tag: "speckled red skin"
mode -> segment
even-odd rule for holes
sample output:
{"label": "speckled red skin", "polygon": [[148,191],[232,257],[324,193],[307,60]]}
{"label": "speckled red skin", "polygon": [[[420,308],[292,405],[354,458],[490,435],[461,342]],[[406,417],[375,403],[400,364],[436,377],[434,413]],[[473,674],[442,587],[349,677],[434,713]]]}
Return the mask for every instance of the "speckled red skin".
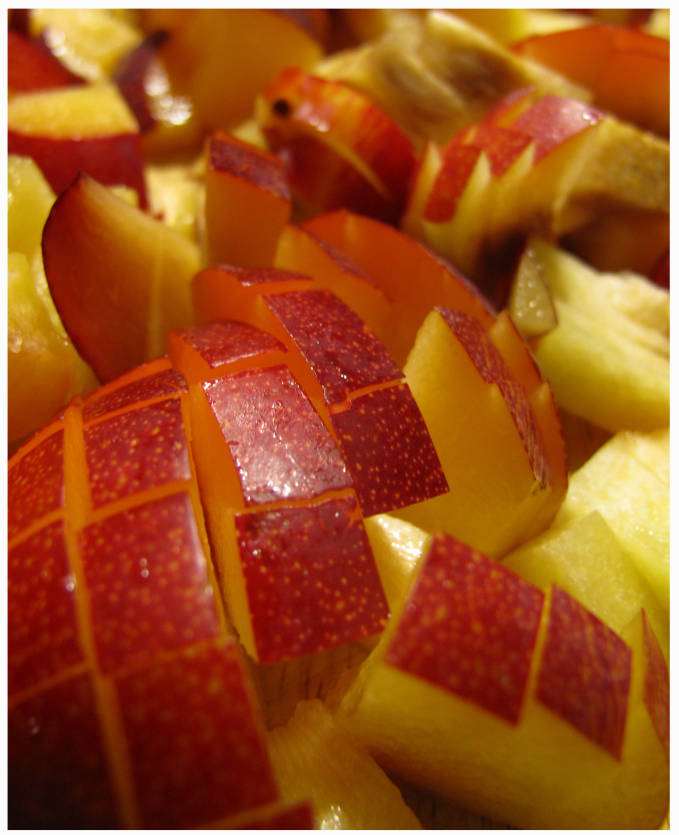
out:
{"label": "speckled red skin", "polygon": [[544,597],[541,591],[498,563],[446,534],[436,534],[387,650],[385,662],[474,703],[511,723],[518,723],[526,692],[529,673],[539,627]]}
{"label": "speckled red skin", "polygon": [[578,101],[554,96],[543,96],[519,113],[507,124],[499,123],[503,113],[512,114],[515,104],[515,97],[519,97],[519,105],[526,94],[514,92],[509,96],[505,105],[501,102],[497,107],[497,117],[483,119],[477,127],[466,128],[453,138],[441,152],[442,166],[435,180],[423,211],[424,218],[432,222],[444,222],[450,220],[456,212],[458,203],[481,153],[485,153],[493,177],[501,177],[531,142],[535,143],[534,164],[575,134],[594,125],[603,117],[603,113]]}
{"label": "speckled red skin", "polygon": [[176,337],[186,342],[207,364],[210,368],[215,369],[223,365],[258,356],[271,351],[285,351],[284,346],[272,335],[247,323],[232,321],[215,322],[174,331]]}
{"label": "speckled red skin", "polygon": [[402,383],[368,392],[349,401],[348,408],[332,413],[332,421],[354,483],[364,517],[391,511],[446,492],[448,485],[426,425],[407,384]]}
{"label": "speckled red skin", "polygon": [[[98,416],[83,425],[78,402],[10,461],[11,525],[8,570],[10,595],[8,614],[10,706],[9,727],[10,825],[14,828],[114,828],[164,825],[185,827],[216,822],[255,805],[278,800],[259,722],[236,644],[228,629],[195,514],[197,491],[187,464],[188,443],[179,400],[187,387],[160,359],[108,386],[88,403]],[[99,480],[86,469],[85,434],[93,451],[95,438],[104,443],[90,460]],[[160,469],[139,452],[146,436]],[[64,462],[64,434],[69,457]]]}
{"label": "speckled red skin", "polygon": [[63,518],[45,525],[27,538],[8,549],[8,608],[7,613],[8,635],[8,693],[10,697],[84,660],[83,650],[80,642],[74,598],[75,581],[68,557]]}
{"label": "speckled red skin", "polygon": [[471,142],[478,147],[482,148],[488,157],[491,173],[494,177],[501,177],[532,141],[531,136],[519,132],[511,128],[506,128],[496,125],[490,126],[482,122],[475,132]]}
{"label": "speckled red skin", "polygon": [[259,663],[270,663],[325,649],[374,635],[382,630],[388,617],[388,607],[371,550],[355,499],[348,497],[317,504],[239,514],[236,518],[238,542],[250,607],[253,630]]}
{"label": "speckled red skin", "polygon": [[240,480],[244,504],[250,506],[283,500],[291,501],[314,498],[327,491],[351,487],[351,481],[335,441],[292,375],[284,365],[245,372],[202,384],[203,388],[231,452]]}
{"label": "speckled red skin", "polygon": [[595,743],[617,758],[621,758],[631,674],[631,649],[621,638],[581,604],[558,587],[552,587],[546,638],[539,664],[535,696],[538,701],[557,713]]}
{"label": "speckled red skin", "polygon": [[56,422],[54,431],[25,453],[21,452],[10,461],[8,476],[8,536],[10,540],[33,522],[53,511],[63,508],[64,502],[63,450],[63,431]]}
{"label": "speckled red skin", "polygon": [[[15,824],[181,827],[215,823],[277,799],[259,725],[207,555],[190,452],[192,395],[165,357],[128,373],[85,402],[75,404],[10,461],[11,587],[17,591],[10,607],[12,646],[17,650],[12,669],[12,783]],[[243,506],[234,508],[255,633],[264,659],[278,660],[375,635],[385,626],[388,609],[349,473],[334,437],[286,365],[272,365],[269,334],[250,340],[231,339],[236,332],[253,334],[249,324],[191,333],[189,339],[199,354],[218,362],[217,379],[202,382],[231,449],[243,486]],[[414,404],[402,385],[388,382],[361,398],[367,427],[370,404],[377,404],[378,441],[394,444],[398,411],[405,421],[408,444],[419,444],[409,416]],[[221,360],[252,356],[264,366],[230,373]],[[32,740],[31,716],[47,716],[55,729]],[[34,548],[46,562],[43,576],[25,578]],[[26,594],[49,604],[49,617],[26,605]],[[262,580],[261,556],[266,553],[274,586]],[[302,600],[280,594],[287,581]],[[26,810],[32,790],[36,797],[35,814]],[[82,724],[82,732],[72,729],[69,715]],[[40,770],[43,757],[51,767]]]}
{"label": "speckled red skin", "polygon": [[83,402],[82,413],[83,421],[87,422],[127,407],[137,406],[145,401],[175,395],[188,390],[184,377],[175,368],[166,368],[125,384],[98,390]]}
{"label": "speckled red skin", "polygon": [[325,290],[309,290],[304,292],[293,292],[268,296],[265,302],[283,325],[296,346],[312,369],[322,387],[325,401],[329,405],[344,401],[352,391],[401,379],[403,374],[383,345],[366,327],[360,317],[339,299],[335,294]]}
{"label": "speckled red skin", "polygon": [[144,161],[139,134],[131,133],[79,139],[32,135],[8,129],[8,153],[32,157],[55,193],[59,194],[72,184],[80,172],[84,172],[103,185],[125,185],[138,192],[140,208],[147,208],[148,202],[143,168]]}
{"label": "speckled red skin", "polygon": [[178,398],[171,398],[136,409],[132,409],[87,426],[84,433],[85,449],[88,464],[93,504],[97,507],[112,501],[177,480],[190,478],[191,474],[180,402]]}
{"label": "speckled red skin", "polygon": [[206,558],[198,534],[188,493],[180,492],[120,512],[85,527],[79,535],[79,546],[91,614],[92,632],[99,666],[104,674],[111,674],[131,666],[149,663],[156,655],[218,636],[221,626],[214,591],[208,578]]}
{"label": "speckled red skin", "polygon": [[132,772],[135,781],[142,825],[155,828],[185,828],[207,823],[277,799],[277,792],[266,752],[264,737],[252,723],[253,701],[245,680],[237,646],[232,639],[222,639],[200,644],[167,658],[160,657],[154,664],[134,670],[116,679],[115,689],[129,751]]}
{"label": "speckled red skin", "polygon": [[478,320],[460,311],[442,307],[437,309],[469,356],[482,378],[487,382],[496,384],[503,396],[529,458],[531,468],[537,481],[542,485],[549,483],[550,477],[549,467],[530,403],[524,387],[516,381],[499,351],[489,337]]}
{"label": "speckled red skin", "polygon": [[514,120],[511,126],[512,130],[529,135],[535,142],[535,163],[539,162],[543,157],[573,136],[597,124],[604,116],[602,111],[577,100],[551,95],[547,95],[540,98]]}
{"label": "speckled red skin", "polygon": [[669,744],[670,722],[670,687],[668,666],[661,649],[657,638],[645,613],[642,611],[643,618],[644,640],[646,656],[646,672],[644,684],[644,694],[643,698],[657,734],[666,752],[668,759],[670,755]]}
{"label": "speckled red skin", "polygon": [[10,705],[8,720],[8,823],[10,828],[30,828],[84,829],[119,828],[124,824],[116,807],[91,675],[85,673],[75,675],[47,689],[36,692],[17,704]]}

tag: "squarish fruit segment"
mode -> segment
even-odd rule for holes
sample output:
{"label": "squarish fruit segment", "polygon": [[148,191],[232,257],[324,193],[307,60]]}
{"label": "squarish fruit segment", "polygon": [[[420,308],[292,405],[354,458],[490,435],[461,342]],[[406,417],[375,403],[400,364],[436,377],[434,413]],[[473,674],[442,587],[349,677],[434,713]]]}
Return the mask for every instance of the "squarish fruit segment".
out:
{"label": "squarish fruit segment", "polygon": [[[221,338],[214,324],[172,335],[173,353],[192,374],[191,400],[197,466],[222,585],[236,629],[249,652],[259,663],[271,663],[367,638],[381,631],[388,610],[363,524],[351,477],[337,442],[287,366],[285,348],[268,334],[263,334],[258,347],[251,337],[257,330],[250,324],[231,322],[229,327],[242,337],[230,336],[231,356],[221,355],[221,364],[190,361],[191,350],[205,358],[211,355],[210,337]],[[204,377],[196,379],[203,367]]]}
{"label": "squarish fruit segment", "polygon": [[360,317],[329,290],[315,288],[310,278],[304,287],[304,278],[295,273],[272,269],[252,270],[223,267],[201,271],[194,279],[193,288],[198,319],[209,320],[229,315],[261,326],[277,336],[287,348],[288,363],[332,435],[338,440],[365,516],[405,506],[445,491],[447,487],[425,424],[408,388],[403,381],[403,373],[376,336],[367,329]]}
{"label": "squarish fruit segment", "polygon": [[356,746],[345,730],[338,726],[321,700],[312,700],[299,703],[295,713],[287,725],[275,729],[267,735],[274,768],[281,790],[282,797],[290,802],[311,797],[315,806],[317,827],[327,829],[364,829],[377,828],[400,829],[421,829],[418,820],[406,805],[397,789],[370,756]]}
{"label": "squarish fruit segment", "polygon": [[518,827],[657,827],[666,813],[669,795],[666,728],[667,670],[659,650],[645,648],[641,621],[624,630],[628,643],[557,586],[546,595],[514,573],[448,536],[436,535],[400,616],[392,623],[342,703],[338,717],[387,770],[434,790],[466,809]]}

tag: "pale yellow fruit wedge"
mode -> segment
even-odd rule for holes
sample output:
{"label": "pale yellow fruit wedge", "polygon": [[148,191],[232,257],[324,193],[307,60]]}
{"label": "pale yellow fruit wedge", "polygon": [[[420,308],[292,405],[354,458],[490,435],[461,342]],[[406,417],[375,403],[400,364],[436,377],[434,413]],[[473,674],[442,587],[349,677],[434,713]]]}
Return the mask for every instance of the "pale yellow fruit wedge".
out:
{"label": "pale yellow fruit wedge", "polygon": [[105,9],[33,9],[30,16],[31,35],[42,36],[49,47],[72,72],[89,81],[99,81],[108,78],[120,60],[141,42],[143,35],[130,21]]}
{"label": "pale yellow fruit wedge", "polygon": [[7,162],[8,213],[7,220],[8,250],[24,253],[31,263],[37,257],[41,258],[40,252],[42,229],[56,196],[32,158],[9,154]]}
{"label": "pale yellow fruit wedge", "polygon": [[301,702],[288,725],[277,728],[268,734],[269,747],[275,775],[284,801],[291,802],[310,799],[313,803],[317,829],[420,829],[419,821],[405,803],[399,791],[372,758],[356,745],[346,731],[337,726],[332,716],[320,700]]}
{"label": "pale yellow fruit wedge", "polygon": [[669,618],[633,562],[621,547],[611,529],[597,510],[561,526],[553,528],[513,551],[503,559],[503,564],[515,571],[530,582],[547,591],[552,584],[557,584],[577,599],[618,633],[643,609],[646,613],[662,647],[665,657],[669,662]]}
{"label": "pale yellow fruit wedge", "polygon": [[664,357],[669,357],[670,305],[669,292],[643,276],[628,271],[612,272],[599,271],[582,260],[539,237],[533,235],[527,243],[524,258],[530,261],[542,277],[554,299],[591,315],[612,330]]}
{"label": "pale yellow fruit wedge", "polygon": [[[551,383],[556,399],[562,409],[611,433],[626,429],[647,431],[668,425],[670,388],[669,361],[669,293],[642,276],[627,272],[600,272],[579,259],[535,236],[529,240],[516,275],[516,282],[529,269],[538,273],[548,292],[556,315],[557,325],[539,339],[535,347],[535,356],[543,376]],[[519,316],[515,324],[522,328]]]}
{"label": "pale yellow fruit wedge", "polygon": [[7,112],[8,129],[23,133],[60,139],[73,138],[74,126],[77,126],[79,139],[138,132],[139,126],[124,98],[116,86],[108,81],[33,92],[15,96],[8,105]]}
{"label": "pale yellow fruit wedge", "polygon": [[670,507],[668,475],[669,471],[669,429],[645,435],[629,432],[619,433],[609,440],[579,469],[571,476],[568,493],[554,521],[554,526],[563,526],[596,510],[607,522],[622,547],[646,581],[663,608],[669,612],[669,551]]}
{"label": "pale yellow fruit wedge", "polygon": [[627,429],[646,431],[669,425],[670,379],[668,359],[645,346],[628,338],[596,317],[596,313],[585,312],[557,299],[555,303],[558,325],[541,339],[535,350],[536,359],[543,375],[551,384],[558,404],[568,411],[612,432]]}

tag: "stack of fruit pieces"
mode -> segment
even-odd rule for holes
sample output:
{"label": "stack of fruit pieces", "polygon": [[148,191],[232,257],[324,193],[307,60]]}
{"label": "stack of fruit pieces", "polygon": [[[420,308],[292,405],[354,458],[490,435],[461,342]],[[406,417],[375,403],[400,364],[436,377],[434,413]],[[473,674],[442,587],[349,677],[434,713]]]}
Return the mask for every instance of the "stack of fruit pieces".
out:
{"label": "stack of fruit pieces", "polygon": [[[653,828],[666,818],[669,794],[669,242],[668,52],[661,11],[613,23],[592,13],[350,10],[157,10],[16,10],[9,15],[9,584],[9,825],[18,827],[475,828],[481,818],[524,828]],[[632,55],[649,70],[624,97],[616,92],[633,71]]]}

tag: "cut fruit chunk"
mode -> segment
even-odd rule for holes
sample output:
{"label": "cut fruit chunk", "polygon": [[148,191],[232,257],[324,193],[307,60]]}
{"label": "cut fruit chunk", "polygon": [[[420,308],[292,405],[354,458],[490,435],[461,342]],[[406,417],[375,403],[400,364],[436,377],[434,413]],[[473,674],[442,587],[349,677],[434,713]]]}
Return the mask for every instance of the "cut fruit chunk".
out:
{"label": "cut fruit chunk", "polygon": [[667,425],[669,418],[669,293],[643,277],[627,273],[614,274],[600,273],[575,257],[534,236],[528,244],[518,269],[520,274],[527,258],[536,261],[549,292],[557,315],[557,325],[538,340],[534,354],[544,377],[550,382],[559,405],[568,411],[612,432],[627,429],[646,431]]}
{"label": "cut fruit chunk", "polygon": [[79,76],[91,82],[107,80],[119,60],[128,52],[138,45],[142,36],[139,30],[126,21],[105,9],[33,9],[30,16],[30,31],[33,36],[39,36],[66,67]]}
{"label": "cut fruit chunk", "polygon": [[199,150],[202,136],[201,127],[197,119],[193,103],[188,96],[174,90],[168,74],[161,50],[169,35],[168,31],[161,29],[153,32],[137,46],[125,53],[117,63],[110,77],[115,82],[136,118],[142,135],[141,140],[147,159],[156,159],[192,149]]}
{"label": "cut fruit chunk", "polygon": [[[288,368],[280,363],[282,345],[268,334],[253,342],[253,326],[233,321],[174,334],[172,353],[191,380],[192,419],[197,470],[224,593],[236,628],[250,655],[260,663],[269,664],[364,639],[380,632],[389,613],[350,477],[338,444]],[[203,357],[202,364],[191,358],[191,351]]]}
{"label": "cut fruit chunk", "polygon": [[426,426],[409,390],[403,382],[403,373],[376,336],[368,330],[359,316],[330,291],[315,288],[312,279],[282,270],[220,267],[201,271],[193,282],[195,308],[199,319],[210,320],[230,315],[264,328],[278,338],[287,348],[287,361],[330,432],[338,440],[365,516],[392,510],[444,492],[447,486]]}
{"label": "cut fruit chunk", "polygon": [[287,224],[278,239],[273,265],[278,268],[313,276],[318,285],[333,292],[363,319],[367,327],[379,337],[386,332],[389,313],[389,298],[371,277],[338,250],[315,235],[297,225]]}
{"label": "cut fruit chunk", "polygon": [[598,510],[612,530],[627,555],[644,578],[665,611],[669,611],[669,524],[670,514],[668,473],[669,461],[669,429],[646,434],[629,432],[618,433],[600,448],[579,470],[572,474],[568,493],[554,524],[560,526]]}
{"label": "cut fruit chunk", "polygon": [[41,43],[17,31],[9,29],[7,33],[8,96],[34,91],[67,86],[82,81],[75,76]]}
{"label": "cut fruit chunk", "polygon": [[[431,532],[440,528],[494,556],[500,555],[535,533],[536,517],[544,528],[557,509],[566,487],[563,480],[553,484],[546,449],[526,390],[517,381],[479,322],[459,311],[439,307],[426,318],[405,367],[406,377],[430,431],[450,487],[450,492],[402,511],[398,515]],[[546,518],[542,515],[545,507],[551,508]]]}
{"label": "cut fruit chunk", "polygon": [[666,812],[669,798],[669,777],[662,707],[668,695],[667,668],[659,650],[648,652],[641,616],[621,637],[557,586],[546,595],[506,568],[450,537],[436,534],[401,615],[393,621],[342,702],[337,718],[387,770],[436,792],[468,810],[520,828],[659,826]]}
{"label": "cut fruit chunk", "polygon": [[147,33],[165,29],[170,35],[160,51],[169,75],[172,89],[189,100],[195,110],[196,119],[204,133],[231,128],[251,115],[255,97],[283,67],[294,66],[310,69],[321,57],[323,49],[318,40],[283,10],[271,9],[146,9],[141,12],[142,26]]}
{"label": "cut fruit chunk", "polygon": [[665,657],[669,660],[669,623],[667,615],[634,563],[624,551],[609,526],[597,510],[586,515],[575,517],[570,522],[554,526],[509,554],[501,562],[546,592],[553,583],[569,593],[619,633],[641,610],[645,612],[662,647]]}
{"label": "cut fruit chunk", "polygon": [[238,266],[267,266],[271,264],[279,235],[290,218],[291,210],[290,190],[285,175],[283,162],[272,155],[223,133],[217,133],[211,137],[207,145],[205,222],[206,226],[206,243],[208,264],[226,264]]}
{"label": "cut fruit chunk", "polygon": [[438,163],[425,159],[420,167],[404,222],[408,229],[465,272],[481,281],[493,259],[516,238],[531,232],[554,238],[568,235],[576,239],[581,230],[610,248],[610,239],[638,219],[653,233],[650,240],[641,240],[626,253],[633,262],[657,259],[668,244],[666,220],[669,212],[669,143],[574,98],[528,95],[520,90],[513,92],[481,121],[462,130],[445,145]]}
{"label": "cut fruit chunk", "polygon": [[33,157],[55,192],[60,193],[71,184],[80,171],[84,171],[105,185],[124,185],[136,190],[142,207],[146,207],[146,192],[138,124],[122,96],[113,83],[104,82],[29,93],[14,97],[8,107],[8,152]]}
{"label": "cut fruit chunk", "polygon": [[165,335],[169,328],[190,324],[193,317],[189,282],[201,263],[198,247],[178,232],[123,201],[102,185],[82,174],[57,200],[46,223],[43,239],[43,257],[50,290],[66,330],[81,354],[90,364],[102,381],[107,381],[145,361],[164,353]]}
{"label": "cut fruit chunk", "polygon": [[43,226],[54,201],[54,194],[35,163],[30,158],[10,155],[8,161],[8,314],[7,322],[8,332],[8,441],[15,445],[45,424],[75,395],[88,393],[97,386],[96,376],[80,356],[66,333],[55,308],[45,277],[40,246]]}

